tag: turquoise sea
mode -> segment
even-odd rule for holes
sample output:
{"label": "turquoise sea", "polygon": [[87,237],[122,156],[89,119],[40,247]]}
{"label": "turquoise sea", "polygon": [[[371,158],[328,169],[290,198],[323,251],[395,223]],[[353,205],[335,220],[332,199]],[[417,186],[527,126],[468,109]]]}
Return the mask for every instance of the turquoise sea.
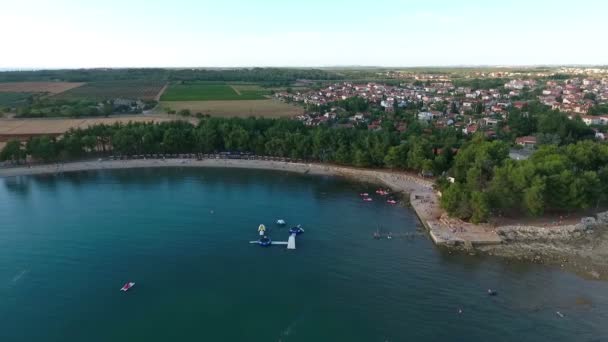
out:
{"label": "turquoise sea", "polygon": [[[553,267],[533,265],[480,256],[451,255],[433,245],[409,208],[387,205],[378,197],[373,203],[362,202],[359,192],[374,192],[374,186],[333,177],[311,176],[269,171],[218,169],[172,169],[109,170],[0,179],[0,341],[519,341],[608,341],[608,283],[586,280]],[[302,224],[306,232],[297,238],[297,250],[291,252],[280,246],[265,248],[247,243],[256,238],[258,224],[266,223],[274,240],[287,240],[287,229],[272,224],[279,217],[291,224]],[[372,235],[377,228],[396,235],[392,240],[373,240]],[[137,283],[128,293],[118,291],[127,280]],[[485,293],[489,287],[500,293],[492,298]]]}

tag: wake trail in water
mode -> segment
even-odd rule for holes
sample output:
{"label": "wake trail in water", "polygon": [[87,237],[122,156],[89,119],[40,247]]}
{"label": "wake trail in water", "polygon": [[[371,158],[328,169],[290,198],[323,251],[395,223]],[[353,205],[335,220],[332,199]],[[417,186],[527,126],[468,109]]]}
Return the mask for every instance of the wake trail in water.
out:
{"label": "wake trail in water", "polygon": [[12,284],[16,284],[22,277],[28,273],[28,270],[23,270],[20,272],[12,278]]}
{"label": "wake trail in water", "polygon": [[287,328],[282,331],[278,340],[278,342],[284,342],[291,334],[293,330],[297,325],[303,319],[305,315],[305,312],[303,312],[292,322],[287,326]]}

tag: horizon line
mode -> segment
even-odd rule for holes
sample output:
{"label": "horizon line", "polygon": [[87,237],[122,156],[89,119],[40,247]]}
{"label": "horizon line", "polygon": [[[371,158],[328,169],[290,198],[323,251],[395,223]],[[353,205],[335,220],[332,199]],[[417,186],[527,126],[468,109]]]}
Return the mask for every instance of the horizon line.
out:
{"label": "horizon line", "polygon": [[208,69],[252,69],[256,68],[267,69],[355,69],[427,69],[437,68],[439,69],[456,68],[468,69],[475,68],[495,68],[499,69],[524,68],[533,68],[548,67],[552,68],[561,67],[585,67],[608,68],[608,64],[588,64],[582,63],[580,64],[460,64],[405,66],[359,65],[328,65],[306,66],[259,66],[253,65],[231,66],[118,66],[74,67],[0,67],[0,72],[38,71],[51,70],[96,70],[107,69],[111,70],[116,69],[186,69],[201,70]]}

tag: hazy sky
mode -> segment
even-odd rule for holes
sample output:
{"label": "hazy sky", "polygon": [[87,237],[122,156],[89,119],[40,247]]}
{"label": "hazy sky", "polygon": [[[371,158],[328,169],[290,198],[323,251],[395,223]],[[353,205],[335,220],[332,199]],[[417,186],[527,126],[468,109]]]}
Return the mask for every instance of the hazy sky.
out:
{"label": "hazy sky", "polygon": [[274,0],[174,0],[170,1],[138,0],[0,0],[0,68],[121,67],[303,66],[369,65],[384,66],[566,64],[608,64],[608,27],[606,23],[608,4],[606,0],[551,1],[537,0],[400,0],[310,0],[300,1]]}

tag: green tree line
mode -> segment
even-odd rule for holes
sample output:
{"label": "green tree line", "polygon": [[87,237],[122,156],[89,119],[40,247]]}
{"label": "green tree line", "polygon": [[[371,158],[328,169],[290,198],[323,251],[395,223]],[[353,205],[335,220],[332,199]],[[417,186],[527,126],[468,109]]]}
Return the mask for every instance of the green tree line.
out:
{"label": "green tree line", "polygon": [[455,179],[453,184],[442,178],[437,184],[442,191],[441,203],[450,215],[476,222],[483,222],[493,215],[510,215],[523,214],[538,216],[546,212],[569,212],[608,204],[608,145],[588,140],[562,146],[548,145],[542,147],[527,160],[517,161],[509,159],[509,146],[503,141],[484,141],[483,136],[477,136],[460,150],[449,173]]}
{"label": "green tree line", "polygon": [[322,126],[309,128],[300,122],[286,119],[238,118],[203,118],[197,126],[185,121],[157,123],[136,123],[93,126],[85,129],[74,129],[67,132],[59,139],[42,136],[31,138],[23,147],[17,142],[9,142],[0,155],[1,160],[21,161],[28,155],[42,161],[65,160],[100,154],[133,155],[167,153],[210,153],[226,151],[239,152],[248,152],[256,154],[310,160],[362,167],[383,167],[430,172],[437,174],[444,172],[450,167],[453,159],[453,148],[459,143],[459,135],[454,132],[440,132],[430,135],[409,134],[387,129],[379,131],[360,130]]}
{"label": "green tree line", "polygon": [[224,69],[162,69],[158,68],[142,69],[131,68],[129,69],[80,69],[58,70],[12,71],[0,72],[0,82],[47,81],[94,82],[104,81],[139,80],[192,81],[196,80],[205,81],[232,81],[255,82],[266,82],[274,84],[290,83],[299,79],[320,80],[332,80],[344,77],[338,73],[316,69],[274,68],[246,68]]}
{"label": "green tree line", "polygon": [[533,101],[526,104],[523,109],[511,108],[509,112],[507,122],[512,138],[521,136],[536,135],[540,144],[571,144],[581,140],[590,139],[594,139],[596,133],[582,121],[580,117],[570,119],[563,113],[557,110],[553,110],[537,101]]}

